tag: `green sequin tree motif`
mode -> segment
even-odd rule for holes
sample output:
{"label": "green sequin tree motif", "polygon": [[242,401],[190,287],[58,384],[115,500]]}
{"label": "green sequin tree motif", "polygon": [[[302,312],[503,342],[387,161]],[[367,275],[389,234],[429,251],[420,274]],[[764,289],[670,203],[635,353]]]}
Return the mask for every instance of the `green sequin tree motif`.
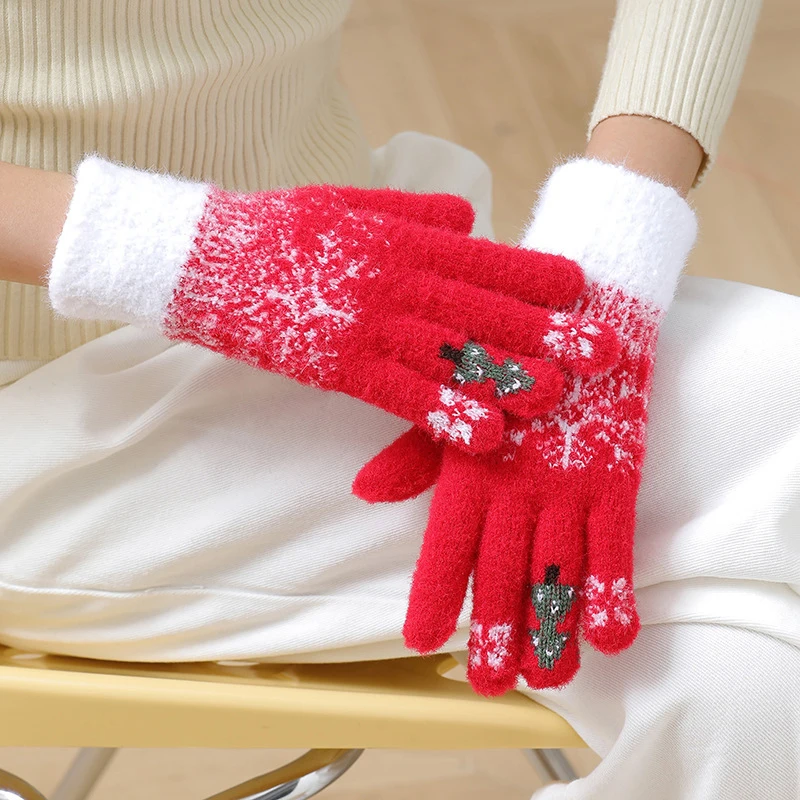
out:
{"label": "green sequin tree motif", "polygon": [[570,634],[557,632],[557,624],[565,619],[575,599],[575,591],[573,587],[559,583],[560,568],[556,565],[550,565],[546,567],[544,583],[533,584],[531,596],[534,609],[540,624],[538,630],[530,630],[531,639],[540,668],[552,670],[556,662],[561,656]]}
{"label": "green sequin tree motif", "polygon": [[506,358],[502,365],[496,363],[482,346],[468,340],[460,350],[444,343],[440,349],[440,357],[453,361],[456,366],[453,378],[462,384],[472,382],[483,383],[490,379],[494,381],[497,397],[522,391],[529,391],[535,382],[535,378],[527,373],[521,365],[510,358]]}

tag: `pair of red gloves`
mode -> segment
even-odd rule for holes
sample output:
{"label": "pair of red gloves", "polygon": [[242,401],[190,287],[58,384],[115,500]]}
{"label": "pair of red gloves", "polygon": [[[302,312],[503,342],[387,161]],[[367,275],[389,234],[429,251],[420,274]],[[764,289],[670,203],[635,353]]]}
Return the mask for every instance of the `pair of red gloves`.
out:
{"label": "pair of red gloves", "polygon": [[49,289],[53,308],[66,316],[132,322],[319,388],[344,392],[411,421],[415,427],[366,466],[354,484],[354,492],[370,501],[403,500],[437,484],[413,585],[404,633],[408,646],[423,653],[440,649],[454,632],[471,578],[473,597],[468,676],[478,692],[495,695],[514,687],[520,675],[533,687],[560,686],[574,675],[579,663],[578,632],[602,652],[615,653],[632,643],[639,627],[632,588],[635,505],[643,460],[646,414],[658,327],[694,237],[694,214],[674,191],[618,167],[582,159],[554,171],[520,249],[469,237],[474,217],[468,202],[452,196],[321,186],[244,194],[126,167],[90,155],[78,166],[74,193],[51,267]]}

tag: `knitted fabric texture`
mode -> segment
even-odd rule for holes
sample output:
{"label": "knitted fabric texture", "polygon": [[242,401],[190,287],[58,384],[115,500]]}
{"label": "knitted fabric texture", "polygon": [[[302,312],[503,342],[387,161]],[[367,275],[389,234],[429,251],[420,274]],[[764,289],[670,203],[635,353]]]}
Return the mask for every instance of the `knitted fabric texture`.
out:
{"label": "knitted fabric texture", "polygon": [[[622,347],[619,361],[603,374],[593,376],[567,375],[564,395],[554,411],[530,422],[509,421],[499,451],[473,458],[448,448],[419,445],[419,434],[408,434],[368,465],[358,478],[353,490],[370,500],[403,498],[402,476],[417,473],[438,481],[428,525],[413,580],[404,634],[409,647],[427,653],[442,647],[454,631],[471,576],[474,584],[468,677],[478,692],[493,696],[515,687],[519,674],[534,688],[563,686],[579,668],[579,631],[596,649],[613,655],[632,643],[640,627],[633,592],[633,544],[636,500],[644,457],[647,413],[658,330],[697,230],[693,212],[673,190],[617,167],[582,160],[559,167],[544,188],[534,220],[522,242],[529,247],[546,240],[549,247],[579,257],[590,283],[573,311],[601,320],[617,331]],[[418,480],[410,482],[415,491],[424,485]]]}
{"label": "knitted fabric texture", "polygon": [[[453,196],[322,186],[244,194],[124,167],[90,155],[77,169],[75,191],[51,267],[49,288],[54,310],[67,316],[116,320],[158,327],[169,338],[199,345],[261,369],[277,372],[318,388],[345,392],[418,424],[433,437],[473,452],[489,451],[501,443],[505,409],[528,419],[553,407],[563,393],[562,367],[589,374],[616,359],[618,343],[609,328],[577,315],[552,310],[573,303],[584,285],[580,268],[565,257],[526,252],[469,236],[474,215],[468,202]],[[486,380],[468,379],[443,352],[480,351]],[[563,322],[568,332],[565,342],[553,338]],[[520,300],[499,294],[513,287]]]}

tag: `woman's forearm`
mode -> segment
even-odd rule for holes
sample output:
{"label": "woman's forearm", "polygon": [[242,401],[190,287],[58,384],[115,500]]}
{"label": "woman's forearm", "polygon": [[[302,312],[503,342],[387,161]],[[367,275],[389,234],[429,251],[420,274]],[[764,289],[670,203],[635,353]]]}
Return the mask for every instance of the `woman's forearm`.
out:
{"label": "woman's forearm", "polygon": [[29,168],[0,162],[0,279],[43,286],[66,217],[74,185],[74,178],[68,174]]}
{"label": "woman's forearm", "polygon": [[760,10],[761,0],[618,0],[603,73],[595,106],[589,121],[590,132],[603,120],[622,115],[637,115],[664,120],[691,134],[701,145],[706,155],[700,166],[703,176],[715,159],[721,135],[738,87]]}
{"label": "woman's forearm", "polygon": [[673,187],[684,197],[694,182],[704,157],[703,150],[695,139],[687,132],[665,121],[643,116],[621,115],[604,119],[594,129],[586,149],[586,155],[599,160],[622,165],[629,169]]}
{"label": "woman's forearm", "polygon": [[[0,279],[44,286],[57,241],[63,227],[74,187],[74,178],[69,174],[35,169],[0,162]],[[635,116],[618,116],[605,119],[596,126],[586,149],[587,156],[618,164],[672,186],[684,196],[692,184],[703,159],[703,151],[691,135],[667,122],[647,117]]]}

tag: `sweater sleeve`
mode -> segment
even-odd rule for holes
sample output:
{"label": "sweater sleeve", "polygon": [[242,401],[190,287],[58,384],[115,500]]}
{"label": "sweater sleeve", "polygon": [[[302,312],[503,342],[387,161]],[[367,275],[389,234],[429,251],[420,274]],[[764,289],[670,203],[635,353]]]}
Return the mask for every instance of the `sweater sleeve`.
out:
{"label": "sweater sleeve", "polygon": [[703,148],[706,155],[694,185],[700,182],[717,155],[720,138],[737,90],[760,10],[762,0],[619,0],[600,88],[589,126],[589,135],[601,120],[616,115],[644,115],[665,120],[690,133]]}

